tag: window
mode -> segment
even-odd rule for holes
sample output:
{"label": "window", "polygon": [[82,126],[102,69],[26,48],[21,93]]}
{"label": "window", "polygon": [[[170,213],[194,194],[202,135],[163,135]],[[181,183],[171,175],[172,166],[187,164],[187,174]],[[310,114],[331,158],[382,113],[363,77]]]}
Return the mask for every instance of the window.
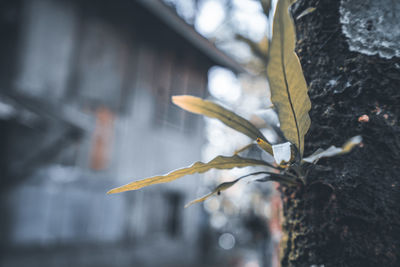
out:
{"label": "window", "polygon": [[167,231],[168,235],[172,238],[175,238],[179,236],[181,232],[181,222],[182,218],[181,214],[182,210],[182,196],[180,193],[174,192],[170,192],[166,194],[166,196],[168,205],[167,210],[168,210],[167,217]]}

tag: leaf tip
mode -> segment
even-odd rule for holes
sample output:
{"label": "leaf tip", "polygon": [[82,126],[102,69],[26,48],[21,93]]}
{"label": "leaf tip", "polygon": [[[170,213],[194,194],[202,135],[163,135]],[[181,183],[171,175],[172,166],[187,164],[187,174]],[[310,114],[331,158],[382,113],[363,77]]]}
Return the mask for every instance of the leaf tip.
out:
{"label": "leaf tip", "polygon": [[186,204],[185,204],[184,208],[187,208],[193,205],[193,204],[202,202],[206,199],[208,198],[206,197],[202,197],[204,198],[197,199],[190,202]]}
{"label": "leaf tip", "polygon": [[109,194],[119,193],[115,190],[117,189],[116,188],[109,190],[106,194],[110,195]]}
{"label": "leaf tip", "polygon": [[180,99],[181,95],[173,95],[175,96],[171,96],[172,101],[179,100],[179,97]]}
{"label": "leaf tip", "polygon": [[357,144],[361,143],[363,139],[361,135],[359,135],[352,137],[350,140],[350,142]]}
{"label": "leaf tip", "polygon": [[190,97],[187,95],[175,95],[171,97],[172,102],[177,105],[178,105],[184,101],[187,97]]}
{"label": "leaf tip", "polygon": [[343,146],[342,151],[343,149],[343,154],[350,152],[353,148],[354,146],[359,145],[362,141],[363,140],[362,136],[358,135],[349,139]]}
{"label": "leaf tip", "polygon": [[112,194],[124,192],[129,190],[130,189],[126,189],[125,186],[121,186],[121,187],[114,188],[108,191],[107,194]]}

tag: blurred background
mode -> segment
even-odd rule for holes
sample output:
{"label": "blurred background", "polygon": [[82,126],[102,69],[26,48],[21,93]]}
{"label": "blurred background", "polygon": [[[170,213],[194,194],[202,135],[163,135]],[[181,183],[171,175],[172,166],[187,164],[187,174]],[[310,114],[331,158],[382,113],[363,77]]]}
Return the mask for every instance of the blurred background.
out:
{"label": "blurred background", "polygon": [[[193,175],[168,184],[158,185],[134,192],[106,195],[107,190],[134,180],[167,172],[200,160],[207,161],[219,154],[231,155],[238,149],[250,143],[249,138],[226,127],[219,122],[184,112],[170,102],[171,95],[188,94],[214,100],[249,119],[259,111],[273,118],[265,70],[268,38],[271,28],[271,1],[240,0],[1,0],[0,5],[0,170],[0,237],[0,266],[218,266],[269,267],[277,266],[277,254],[280,235],[280,200],[273,183],[256,184],[244,179],[230,189],[200,204],[184,209],[185,203],[207,193],[218,184],[248,173],[250,169],[235,169],[231,171],[212,171],[204,175]],[[244,154],[249,157],[265,158],[261,151],[254,148]],[[266,136],[273,140],[274,136],[265,129]]]}

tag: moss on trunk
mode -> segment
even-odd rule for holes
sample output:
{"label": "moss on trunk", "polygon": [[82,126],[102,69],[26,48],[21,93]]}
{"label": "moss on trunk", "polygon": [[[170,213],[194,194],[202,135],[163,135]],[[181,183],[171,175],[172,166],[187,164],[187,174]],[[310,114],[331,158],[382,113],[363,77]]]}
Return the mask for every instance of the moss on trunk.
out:
{"label": "moss on trunk", "polygon": [[[305,186],[296,188],[281,188],[283,200],[285,237],[282,246],[282,266],[302,266],[321,265],[325,267],[336,266],[400,266],[400,128],[399,124],[400,108],[400,58],[385,59],[378,56],[370,56],[350,51],[339,20],[340,1],[324,0],[299,0],[292,9],[295,18],[308,7],[317,7],[315,11],[295,21],[297,29],[298,40],[297,49],[309,88],[309,95],[312,102],[311,118],[312,124],[306,139],[305,156],[320,147],[325,148],[333,144],[340,147],[348,138],[357,135],[363,135],[363,146],[346,155],[319,161],[319,165],[326,167],[312,170]],[[363,115],[367,115],[370,120],[362,119],[358,119]]]}

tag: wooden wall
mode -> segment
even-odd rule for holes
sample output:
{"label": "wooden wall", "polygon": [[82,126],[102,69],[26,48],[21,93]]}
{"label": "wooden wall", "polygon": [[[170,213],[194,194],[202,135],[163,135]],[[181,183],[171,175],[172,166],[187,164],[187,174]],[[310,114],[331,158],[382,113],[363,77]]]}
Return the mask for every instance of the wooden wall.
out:
{"label": "wooden wall", "polygon": [[[79,137],[64,134],[63,123],[52,117],[36,113],[22,104],[18,108],[32,113],[37,122],[28,126],[17,126],[22,123],[17,119],[7,125],[9,157],[1,159],[10,163],[19,162],[18,167],[11,170],[5,179],[12,185],[2,197],[1,209],[10,219],[2,223],[4,237],[1,243],[11,247],[44,245],[107,242],[132,242],[140,244],[141,239],[152,240],[164,239],[170,242],[195,245],[199,231],[198,224],[199,208],[183,210],[185,202],[196,197],[198,177],[185,178],[173,184],[151,188],[139,192],[108,196],[104,194],[106,190],[131,180],[164,172],[199,160],[203,138],[200,117],[181,111],[170,103],[170,96],[178,94],[206,96],[207,72],[212,62],[134,1],[98,1],[95,6],[92,1],[25,0],[16,11],[21,12],[15,56],[16,68],[7,78],[12,86],[2,91],[17,97],[22,96],[32,100],[38,110],[44,105],[68,115],[69,120],[85,126],[84,134]],[[28,173],[24,171],[22,179],[15,183],[18,171],[26,168],[24,154],[30,154],[35,160]],[[57,134],[62,143],[47,142]]]}

